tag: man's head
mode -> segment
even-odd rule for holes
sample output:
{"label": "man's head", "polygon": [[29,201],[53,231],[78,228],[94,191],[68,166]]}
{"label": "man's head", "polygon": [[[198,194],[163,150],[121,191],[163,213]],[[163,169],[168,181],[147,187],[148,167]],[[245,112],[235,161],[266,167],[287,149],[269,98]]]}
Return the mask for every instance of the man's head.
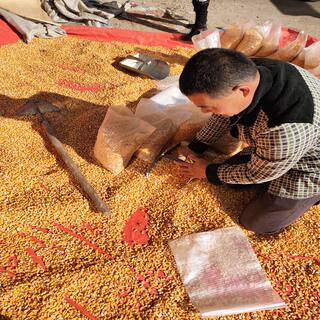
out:
{"label": "man's head", "polygon": [[180,77],[179,84],[181,92],[187,96],[195,105],[201,108],[202,112],[230,116],[236,115],[248,107],[252,101],[256,89],[259,83],[260,77],[256,65],[244,55],[233,50],[216,48],[203,50],[194,55],[187,63]]}

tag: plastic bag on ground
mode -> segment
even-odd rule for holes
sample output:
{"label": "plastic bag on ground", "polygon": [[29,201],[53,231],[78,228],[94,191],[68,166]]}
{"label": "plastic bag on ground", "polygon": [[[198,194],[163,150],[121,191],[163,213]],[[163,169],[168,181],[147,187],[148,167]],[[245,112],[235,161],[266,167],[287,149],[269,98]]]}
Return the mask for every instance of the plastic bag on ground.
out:
{"label": "plastic bag on ground", "polygon": [[243,37],[244,31],[242,26],[237,24],[236,24],[228,26],[220,37],[221,48],[232,49],[237,48],[235,47],[239,44]]}
{"label": "plastic bag on ground", "polygon": [[303,49],[300,53],[292,62],[292,63],[297,65],[306,69],[313,69],[320,65],[320,41],[318,41]]}
{"label": "plastic bag on ground", "polygon": [[263,36],[263,29],[260,27],[256,26],[248,29],[244,31],[243,37],[239,44],[237,46],[235,50],[239,51],[248,56],[252,56],[261,48],[264,37]]}
{"label": "plastic bag on ground", "polygon": [[150,135],[145,143],[143,143],[135,153],[138,158],[147,162],[152,162],[158,155],[162,149],[165,144],[171,139],[177,130],[177,127],[171,119],[169,119],[165,112],[164,112],[160,106],[149,99],[141,99],[137,107],[135,114],[138,117],[147,122],[157,129]]}
{"label": "plastic bag on ground", "polygon": [[221,47],[220,40],[220,33],[218,29],[214,29],[216,30],[209,30],[200,32],[200,34],[196,35],[194,35],[191,39],[196,49],[200,51],[205,49],[212,48],[219,48]]}
{"label": "plastic bag on ground", "polygon": [[285,61],[290,62],[296,58],[305,46],[307,41],[307,34],[303,31],[301,31],[298,35],[296,39],[277,51],[273,54],[269,56],[268,57],[268,58]]}
{"label": "plastic bag on ground", "polygon": [[191,301],[196,309],[198,309],[203,317],[211,317],[278,308],[286,306],[280,297],[273,289],[262,269],[256,256],[249,242],[239,227],[231,227],[212,231],[192,234],[169,242],[169,245],[173,253],[180,275]]}
{"label": "plastic bag on ground", "polygon": [[305,47],[299,54],[296,58],[295,58],[290,62],[298,66],[303,68],[304,67],[305,59],[305,53],[304,51]]}
{"label": "plastic bag on ground", "polygon": [[118,174],[126,167],[135,151],[142,145],[155,130],[153,126],[137,117],[127,108],[123,106],[113,106],[108,109],[107,113],[99,130],[94,148],[94,156],[103,166],[114,174]]}
{"label": "plastic bag on ground", "polygon": [[304,69],[310,70],[318,67],[319,65],[320,67],[320,41],[319,41],[317,42],[316,42],[311,45],[303,50],[305,57]]}
{"label": "plastic bag on ground", "polygon": [[319,66],[313,69],[309,69],[307,70],[319,79],[320,79],[320,64]]}
{"label": "plastic bag on ground", "polygon": [[[279,45],[281,34],[282,28],[280,24],[275,23],[271,23],[271,25],[268,33],[266,33],[260,49],[255,54],[256,57],[265,57],[270,55],[277,51],[279,47]],[[267,29],[264,30],[267,31]],[[268,23],[267,21],[266,24]]]}

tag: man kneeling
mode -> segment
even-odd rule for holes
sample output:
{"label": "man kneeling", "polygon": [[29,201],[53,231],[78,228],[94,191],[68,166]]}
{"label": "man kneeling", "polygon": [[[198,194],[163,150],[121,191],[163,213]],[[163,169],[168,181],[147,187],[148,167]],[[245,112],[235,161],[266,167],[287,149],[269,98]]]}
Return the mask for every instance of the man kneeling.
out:
{"label": "man kneeling", "polygon": [[[186,176],[200,179],[206,178],[214,185],[266,185],[265,190],[247,206],[239,218],[240,223],[246,228],[260,234],[272,234],[277,233],[297,219],[312,206],[320,202],[320,81],[305,70],[285,62],[261,58],[250,59],[236,51],[224,49],[206,49],[195,54],[187,63],[181,75],[179,83],[181,91],[203,112],[212,114],[207,123],[198,133],[196,138],[185,148],[179,151],[192,158],[193,164],[184,163],[180,165],[182,173]],[[209,164],[198,156],[227,131],[233,136],[250,146],[223,164]]]}

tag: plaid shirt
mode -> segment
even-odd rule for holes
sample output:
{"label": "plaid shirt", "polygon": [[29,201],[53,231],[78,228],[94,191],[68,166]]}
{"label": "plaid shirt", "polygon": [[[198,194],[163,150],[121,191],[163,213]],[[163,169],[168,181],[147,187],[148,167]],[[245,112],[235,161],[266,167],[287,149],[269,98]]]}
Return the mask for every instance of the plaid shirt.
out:
{"label": "plaid shirt", "polygon": [[[207,124],[198,132],[196,139],[188,146],[196,152],[202,152],[233,126],[238,132],[238,138],[248,144],[251,151],[251,159],[248,163],[234,165],[226,164],[216,166],[216,176],[222,182],[229,184],[258,184],[269,182],[268,192],[274,195],[294,199],[300,199],[312,197],[320,193],[320,81],[302,68],[294,67],[293,72],[298,72],[300,80],[307,89],[312,103],[312,121],[284,121],[275,125],[270,125],[270,115],[265,112],[266,108],[259,108],[259,96],[256,102],[257,106],[250,113],[256,113],[253,123],[247,124],[241,124],[241,119],[247,116],[245,112],[237,117],[228,118],[212,114]],[[265,89],[269,92],[278,89],[272,86]],[[264,58],[264,66],[268,64]],[[286,82],[282,87],[286,89]],[[291,95],[288,91],[288,100]],[[301,83],[296,84],[301,87]]]}

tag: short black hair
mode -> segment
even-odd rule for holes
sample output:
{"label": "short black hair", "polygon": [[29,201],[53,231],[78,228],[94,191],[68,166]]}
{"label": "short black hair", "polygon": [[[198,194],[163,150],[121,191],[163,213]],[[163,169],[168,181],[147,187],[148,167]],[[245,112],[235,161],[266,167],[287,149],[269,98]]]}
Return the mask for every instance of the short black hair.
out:
{"label": "short black hair", "polygon": [[246,80],[251,80],[256,76],[257,68],[253,61],[248,58],[243,54],[234,50],[218,48],[213,48],[200,51],[190,58],[183,70],[179,80],[179,86],[182,93],[187,96],[197,93],[206,93],[211,96],[223,96],[227,90],[236,86]]}

